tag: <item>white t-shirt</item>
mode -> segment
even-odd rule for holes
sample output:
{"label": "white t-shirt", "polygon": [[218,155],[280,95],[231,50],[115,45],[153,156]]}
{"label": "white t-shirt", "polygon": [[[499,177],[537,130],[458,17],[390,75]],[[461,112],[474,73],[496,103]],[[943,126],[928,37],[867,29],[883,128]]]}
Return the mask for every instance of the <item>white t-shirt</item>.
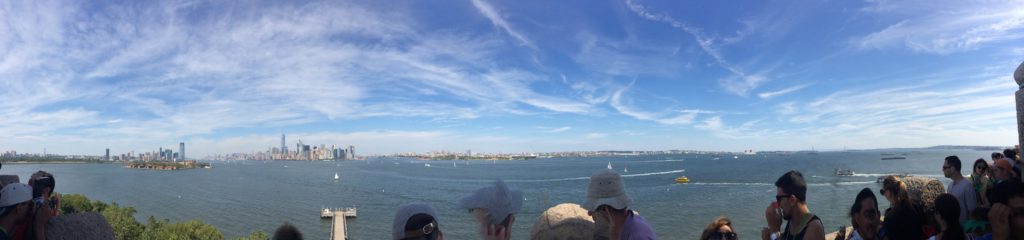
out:
{"label": "white t-shirt", "polygon": [[977,203],[977,199],[975,191],[971,183],[968,179],[964,178],[958,182],[954,181],[947,189],[947,193],[953,195],[959,202],[961,211],[960,212],[960,223],[963,224],[967,220],[969,215],[976,207]]}

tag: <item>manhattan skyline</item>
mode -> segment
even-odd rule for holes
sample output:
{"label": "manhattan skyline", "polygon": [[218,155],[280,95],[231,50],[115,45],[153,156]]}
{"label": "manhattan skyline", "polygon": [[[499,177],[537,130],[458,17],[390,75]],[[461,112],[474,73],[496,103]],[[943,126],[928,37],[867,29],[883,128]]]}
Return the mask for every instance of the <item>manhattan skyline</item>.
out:
{"label": "manhattan skyline", "polygon": [[687,149],[721,151],[897,148],[948,145],[1010,146],[1017,142],[1012,73],[1024,58],[1024,8],[1018,0],[969,3],[954,1],[769,1],[738,4],[718,2],[662,2],[641,0],[530,2],[471,0],[439,2],[308,1],[302,2],[259,1],[248,3],[189,1],[137,2],[15,1],[0,5],[0,151],[34,152],[46,148],[52,153],[99,155],[106,148],[119,152],[186,141],[189,156],[258,151],[280,145],[280,134],[309,143],[340,143],[355,145],[366,155],[432,151],[533,152]]}

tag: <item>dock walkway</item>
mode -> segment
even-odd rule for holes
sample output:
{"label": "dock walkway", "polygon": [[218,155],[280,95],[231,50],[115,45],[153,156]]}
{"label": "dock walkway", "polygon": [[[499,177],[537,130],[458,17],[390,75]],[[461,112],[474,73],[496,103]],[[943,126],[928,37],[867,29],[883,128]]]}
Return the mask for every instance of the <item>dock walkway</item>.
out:
{"label": "dock walkway", "polygon": [[328,208],[323,208],[321,211],[321,218],[332,218],[331,233],[329,239],[334,240],[346,240],[348,237],[347,233],[347,229],[346,218],[355,218],[357,215],[357,210],[354,208],[336,208],[332,209]]}

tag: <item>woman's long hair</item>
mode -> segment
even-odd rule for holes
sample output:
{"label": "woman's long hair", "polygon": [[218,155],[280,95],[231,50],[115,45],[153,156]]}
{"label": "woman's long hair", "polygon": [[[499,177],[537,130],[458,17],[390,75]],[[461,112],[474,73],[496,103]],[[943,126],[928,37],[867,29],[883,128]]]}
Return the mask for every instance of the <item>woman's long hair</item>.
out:
{"label": "woman's long hair", "polygon": [[897,176],[887,176],[883,181],[883,190],[893,195],[894,201],[891,205],[894,207],[911,207],[911,203],[909,195],[906,184]]}
{"label": "woman's long hair", "polygon": [[937,213],[945,224],[946,228],[942,233],[942,240],[965,240],[965,237],[963,228],[959,221],[961,211],[959,202],[952,194],[941,194],[934,201],[936,213]]}

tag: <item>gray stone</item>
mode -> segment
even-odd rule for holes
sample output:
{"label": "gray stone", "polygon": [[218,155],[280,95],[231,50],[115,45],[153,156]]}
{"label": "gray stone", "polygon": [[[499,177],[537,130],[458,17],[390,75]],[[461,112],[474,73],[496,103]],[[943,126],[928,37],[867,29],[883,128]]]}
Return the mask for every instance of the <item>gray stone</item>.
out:
{"label": "gray stone", "polygon": [[47,223],[45,229],[45,238],[51,240],[102,240],[115,239],[114,231],[105,218],[97,212],[85,212],[80,213],[61,215],[51,219]]}
{"label": "gray stone", "polygon": [[945,187],[939,180],[932,178],[924,177],[910,176],[901,179],[907,186],[911,201],[920,204],[929,215],[934,212],[934,199],[945,192]]}

